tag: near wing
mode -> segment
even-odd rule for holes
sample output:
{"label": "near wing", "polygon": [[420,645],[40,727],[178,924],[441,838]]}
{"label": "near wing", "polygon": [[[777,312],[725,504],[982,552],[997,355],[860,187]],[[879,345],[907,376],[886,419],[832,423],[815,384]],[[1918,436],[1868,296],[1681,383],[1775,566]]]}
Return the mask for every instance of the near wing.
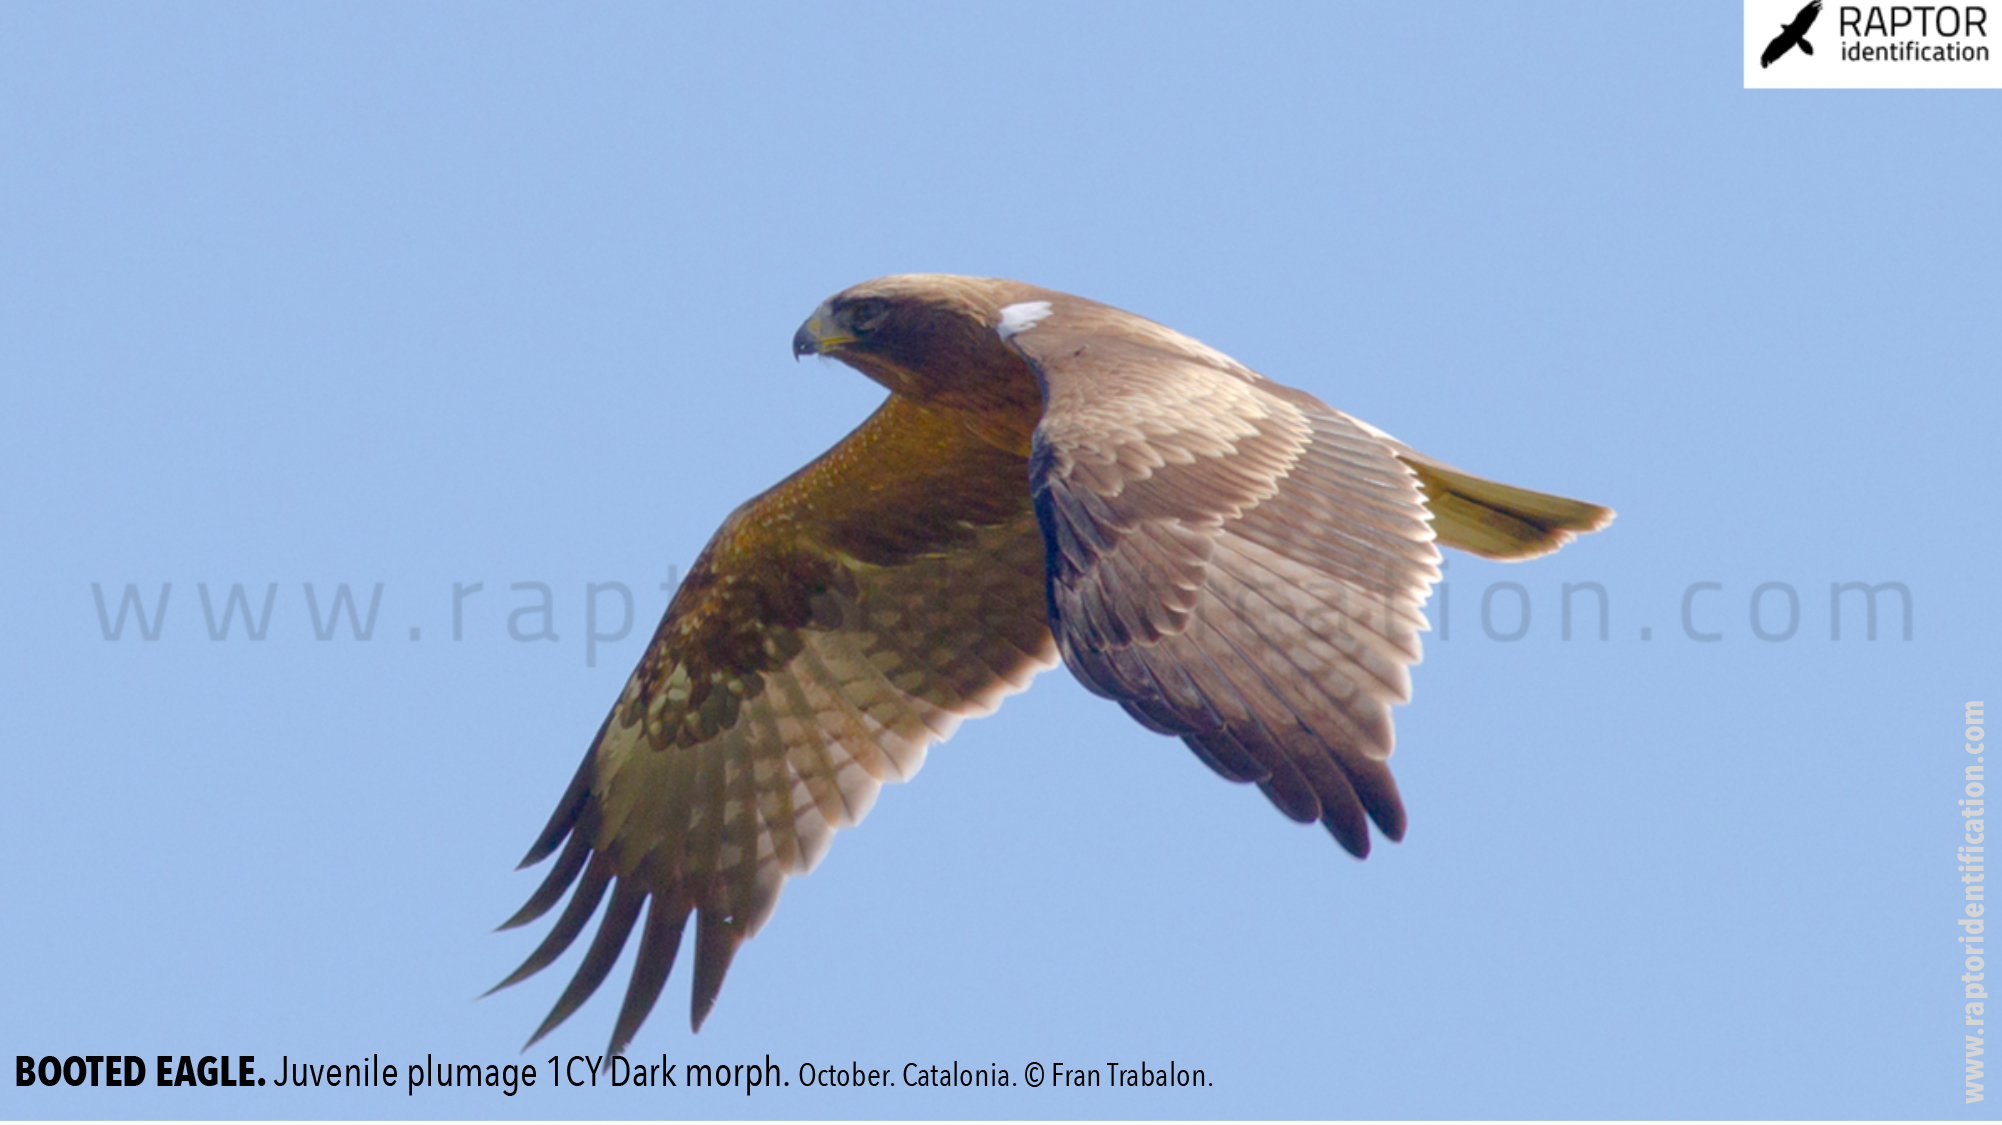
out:
{"label": "near wing", "polygon": [[738,946],[769,917],[787,877],[811,870],[837,830],[861,821],[884,782],[907,780],[963,718],[987,713],[1057,659],[1046,623],[1042,539],[1024,489],[1024,460],[985,446],[950,419],[894,398],[831,452],[733,514],[688,573],[642,660],[524,866],[562,850],[546,881],[504,928],[539,918],[575,883],[575,892],[544,942],[498,989],[536,973],[568,949],[608,893],[610,902],[580,968],[535,1035],[536,1040],[567,1018],[603,982],[640,915],[646,915],[638,958],[609,1047],[619,1053],[644,1020],[670,972],[690,911],[698,915],[691,1021],[700,1028]]}
{"label": "near wing", "polygon": [[1213,769],[1233,780],[1255,781],[1280,810],[1298,822],[1320,820],[1344,847],[1360,857],[1369,851],[1369,818],[1392,840],[1402,836],[1405,816],[1386,762],[1393,746],[1390,706],[1409,699],[1408,665],[1420,659],[1421,604],[1438,576],[1437,554],[1417,480],[1378,435],[1310,396],[1272,383],[1218,353],[1152,322],[1093,303],[1054,295],[1047,309],[1027,303],[1002,320],[1011,345],[1027,358],[1044,382],[1046,404],[1031,463],[1031,485],[1049,556],[1051,614],[1061,652],[1073,673],[1153,729],[1181,736]]}

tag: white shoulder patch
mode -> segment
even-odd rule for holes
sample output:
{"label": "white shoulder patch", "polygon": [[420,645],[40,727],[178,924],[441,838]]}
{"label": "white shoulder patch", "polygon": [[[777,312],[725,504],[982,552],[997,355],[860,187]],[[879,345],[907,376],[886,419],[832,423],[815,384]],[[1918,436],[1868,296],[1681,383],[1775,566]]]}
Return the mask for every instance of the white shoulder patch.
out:
{"label": "white shoulder patch", "polygon": [[1052,313],[1051,303],[1047,300],[1016,303],[1001,308],[1001,320],[996,330],[1003,341],[1031,328]]}

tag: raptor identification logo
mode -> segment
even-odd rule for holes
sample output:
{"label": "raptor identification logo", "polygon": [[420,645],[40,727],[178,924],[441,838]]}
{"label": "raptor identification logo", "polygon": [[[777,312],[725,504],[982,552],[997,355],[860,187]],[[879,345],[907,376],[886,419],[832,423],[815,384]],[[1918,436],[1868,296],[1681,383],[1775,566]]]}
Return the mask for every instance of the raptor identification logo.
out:
{"label": "raptor identification logo", "polygon": [[1840,3],[1827,0],[1744,0],[1744,88],[2002,88],[2002,4],[1992,19],[1987,3],[1911,4]]}

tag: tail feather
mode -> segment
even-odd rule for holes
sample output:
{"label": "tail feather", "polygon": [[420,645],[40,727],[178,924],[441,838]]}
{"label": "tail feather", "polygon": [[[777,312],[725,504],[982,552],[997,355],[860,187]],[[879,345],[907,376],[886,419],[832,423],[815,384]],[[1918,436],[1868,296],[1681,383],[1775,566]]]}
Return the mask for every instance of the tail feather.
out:
{"label": "tail feather", "polygon": [[1602,506],[1498,483],[1454,469],[1402,448],[1397,455],[1415,473],[1433,516],[1433,527],[1438,543],[1487,558],[1512,561],[1532,558],[1555,551],[1577,535],[1602,529],[1612,521],[1615,512]]}

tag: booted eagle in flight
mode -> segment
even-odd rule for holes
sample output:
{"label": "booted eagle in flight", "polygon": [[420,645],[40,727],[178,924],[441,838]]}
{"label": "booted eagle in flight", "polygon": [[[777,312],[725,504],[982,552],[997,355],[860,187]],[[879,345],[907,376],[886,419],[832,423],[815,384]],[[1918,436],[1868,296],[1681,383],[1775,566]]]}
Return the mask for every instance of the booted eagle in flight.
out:
{"label": "booted eagle in flight", "polygon": [[890,389],[884,405],[833,449],[731,514],[694,564],[523,867],[557,856],[547,878],[504,929],[537,919],[575,888],[546,939],[498,989],[537,973],[570,947],[602,903],[603,917],[578,970],[534,1036],[545,1036],[595,992],[642,918],[639,952],[609,1046],[621,1052],[654,1005],[695,915],[692,1026],[700,1029],[738,947],[769,919],[787,879],[812,870],[838,830],[861,821],[884,783],[908,780],[963,719],[986,714],[1060,659],[1092,691],[1116,701],[1148,729],[1179,737],[1225,779],[1255,783],[1287,818],[1320,823],[1354,856],[1368,854],[1371,822],[1391,841],[1404,835],[1405,813],[1389,769],[1393,705],[1407,701],[1440,543],[1498,560],[1536,557],[1612,520],[1608,508],[1486,481],[1419,454],[1390,436],[1164,326],[1100,303],[1008,280],[906,274],[862,283],[828,299],[796,333],[794,355],[833,356]]}

